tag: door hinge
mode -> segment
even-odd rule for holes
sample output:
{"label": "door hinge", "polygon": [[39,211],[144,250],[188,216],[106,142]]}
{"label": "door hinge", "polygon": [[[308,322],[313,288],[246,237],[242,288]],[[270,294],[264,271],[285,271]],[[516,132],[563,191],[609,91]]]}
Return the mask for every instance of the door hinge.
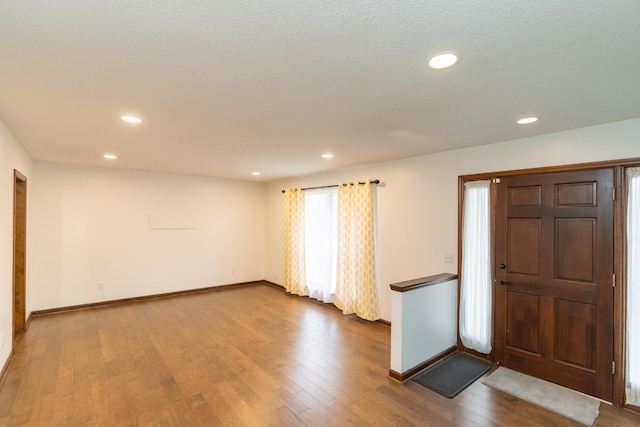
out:
{"label": "door hinge", "polygon": [[615,202],[616,198],[616,189],[614,186],[612,189],[612,198]]}
{"label": "door hinge", "polygon": [[612,361],[612,375],[615,375],[615,361]]}
{"label": "door hinge", "polygon": [[612,287],[615,288],[616,284],[616,277],[615,272],[612,277]]}

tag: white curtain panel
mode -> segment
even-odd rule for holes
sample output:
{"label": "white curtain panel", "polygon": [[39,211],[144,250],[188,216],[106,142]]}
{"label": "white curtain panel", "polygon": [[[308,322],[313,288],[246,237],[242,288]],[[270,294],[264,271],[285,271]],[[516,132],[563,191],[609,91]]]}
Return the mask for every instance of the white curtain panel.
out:
{"label": "white curtain panel", "polygon": [[488,355],[491,351],[491,319],[492,313],[491,280],[490,239],[490,181],[474,181],[465,183],[463,211],[461,288],[460,303],[460,338],[465,347]]}
{"label": "white curtain panel", "polygon": [[335,294],[336,279],[337,233],[337,188],[312,189],[305,192],[305,244],[306,266],[306,283],[310,297],[326,303],[333,303]]}
{"label": "white curtain panel", "polygon": [[640,406],[640,168],[628,168],[627,172],[628,184],[627,233],[627,338],[626,346],[627,350],[626,365],[626,403],[631,405]]}

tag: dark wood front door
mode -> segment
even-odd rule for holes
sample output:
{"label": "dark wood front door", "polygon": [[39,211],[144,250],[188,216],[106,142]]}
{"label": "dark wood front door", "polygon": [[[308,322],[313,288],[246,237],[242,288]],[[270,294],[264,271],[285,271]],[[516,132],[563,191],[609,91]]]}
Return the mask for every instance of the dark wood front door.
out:
{"label": "dark wood front door", "polygon": [[496,306],[495,331],[496,361],[503,366],[565,386],[608,401],[612,401],[613,323],[613,259],[614,219],[612,190],[614,181],[612,168],[581,171],[525,175],[503,178],[497,185],[495,260]]}

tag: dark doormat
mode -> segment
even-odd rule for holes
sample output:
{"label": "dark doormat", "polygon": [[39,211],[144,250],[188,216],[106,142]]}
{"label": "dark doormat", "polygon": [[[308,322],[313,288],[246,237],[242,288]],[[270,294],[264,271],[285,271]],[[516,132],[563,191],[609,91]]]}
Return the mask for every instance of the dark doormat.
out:
{"label": "dark doormat", "polygon": [[441,361],[415,376],[413,380],[420,384],[433,390],[446,397],[453,398],[463,390],[479,378],[490,369],[490,365],[464,355],[460,353],[454,353]]}

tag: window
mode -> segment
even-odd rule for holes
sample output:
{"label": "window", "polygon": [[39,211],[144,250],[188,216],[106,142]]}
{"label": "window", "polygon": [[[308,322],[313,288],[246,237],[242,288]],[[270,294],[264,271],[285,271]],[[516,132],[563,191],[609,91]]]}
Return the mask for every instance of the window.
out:
{"label": "window", "polygon": [[462,251],[460,310],[460,338],[465,347],[486,354],[491,353],[491,319],[492,313],[490,239],[490,181],[476,181],[465,183],[463,210]]}
{"label": "window", "polygon": [[376,272],[375,223],[375,207],[371,181],[361,182],[346,182],[335,188],[309,189],[291,188],[285,190],[284,228],[285,234],[285,291],[302,296],[307,295],[320,301],[333,303],[346,314],[354,314],[366,320],[379,320],[379,307]]}
{"label": "window", "polygon": [[640,168],[627,168],[628,188],[627,221],[627,334],[626,345],[627,349],[626,390],[626,403],[635,406],[640,406]]}
{"label": "window", "polygon": [[337,233],[337,188],[323,188],[305,191],[305,248],[306,270],[306,280],[309,296],[324,302],[333,302],[335,293],[336,279]]}

